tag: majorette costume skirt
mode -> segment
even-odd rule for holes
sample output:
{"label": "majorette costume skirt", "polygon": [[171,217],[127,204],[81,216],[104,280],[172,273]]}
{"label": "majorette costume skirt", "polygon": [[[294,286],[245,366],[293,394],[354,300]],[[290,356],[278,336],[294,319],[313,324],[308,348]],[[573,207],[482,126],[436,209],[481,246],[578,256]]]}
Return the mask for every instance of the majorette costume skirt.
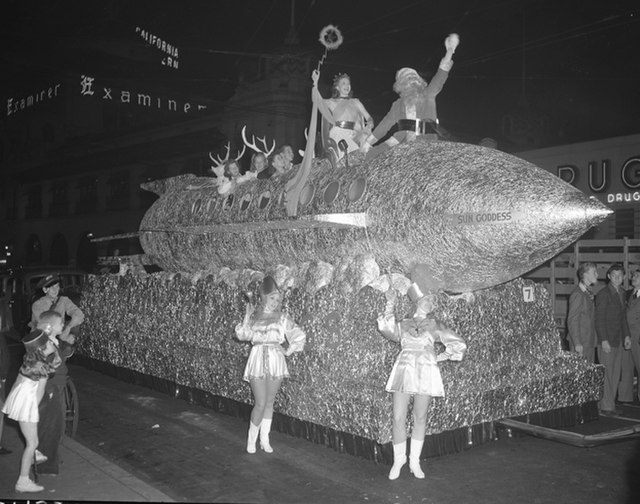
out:
{"label": "majorette costume skirt", "polygon": [[19,374],[14,385],[5,402],[2,412],[15,421],[32,422],[38,422],[39,418],[37,392],[39,382],[31,379]]}
{"label": "majorette costume skirt", "polygon": [[243,380],[248,381],[255,379],[263,379],[267,378],[276,379],[286,378],[290,377],[282,346],[277,343],[260,343],[254,345],[251,350],[244,372]]}
{"label": "majorette costume skirt", "polygon": [[435,353],[425,351],[424,349],[403,349],[398,356],[395,362],[386,386],[386,390],[390,392],[402,392],[410,394],[414,394],[427,395],[435,397],[444,397],[444,389],[440,370],[435,359]]}

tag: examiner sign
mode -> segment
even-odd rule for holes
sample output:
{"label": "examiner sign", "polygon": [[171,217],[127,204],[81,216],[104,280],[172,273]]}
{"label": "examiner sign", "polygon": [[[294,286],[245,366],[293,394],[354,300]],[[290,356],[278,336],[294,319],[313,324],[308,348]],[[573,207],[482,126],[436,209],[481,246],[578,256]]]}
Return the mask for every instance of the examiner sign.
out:
{"label": "examiner sign", "polygon": [[155,96],[139,91],[137,92],[129,90],[116,90],[110,87],[94,88],[95,78],[90,76],[82,75],[80,82],[81,89],[80,94],[83,96],[94,96],[103,100],[115,101],[128,104],[136,104],[143,107],[176,111],[186,113],[192,112],[192,109],[199,111],[206,109],[206,105],[193,105],[188,102],[184,102],[180,103],[176,100],[169,98]]}
{"label": "examiner sign", "polygon": [[19,112],[32,107],[42,102],[56,98],[58,95],[61,84],[57,83],[52,85],[47,88],[42,89],[23,97],[13,98],[15,97],[8,98],[7,103],[7,116],[14,115]]}

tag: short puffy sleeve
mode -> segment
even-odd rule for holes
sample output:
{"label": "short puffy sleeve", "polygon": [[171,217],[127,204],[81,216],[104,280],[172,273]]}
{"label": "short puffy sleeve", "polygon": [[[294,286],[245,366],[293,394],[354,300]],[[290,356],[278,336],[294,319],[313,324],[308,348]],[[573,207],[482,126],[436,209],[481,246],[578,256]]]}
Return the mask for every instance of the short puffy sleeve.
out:
{"label": "short puffy sleeve", "polygon": [[287,351],[288,355],[294,352],[299,352],[303,351],[306,340],[306,334],[294,321],[289,315],[283,313],[283,320],[285,336],[289,344]]}
{"label": "short puffy sleeve", "polygon": [[437,355],[437,360],[438,362],[446,360],[461,361],[466,351],[467,347],[465,342],[458,334],[439,323],[435,333],[440,342],[445,346],[445,351]]}
{"label": "short puffy sleeve", "polygon": [[235,326],[235,333],[238,340],[243,341],[251,341],[253,337],[253,332],[249,324],[240,323]]}
{"label": "short puffy sleeve", "polygon": [[378,317],[377,321],[378,325],[378,330],[387,338],[393,341],[399,342],[401,334],[399,326],[396,322],[395,316],[392,314],[386,314]]}
{"label": "short puffy sleeve", "polygon": [[45,363],[41,361],[37,361],[33,362],[25,363],[20,367],[20,373],[32,380],[37,381],[43,378],[47,378],[49,374],[53,369]]}

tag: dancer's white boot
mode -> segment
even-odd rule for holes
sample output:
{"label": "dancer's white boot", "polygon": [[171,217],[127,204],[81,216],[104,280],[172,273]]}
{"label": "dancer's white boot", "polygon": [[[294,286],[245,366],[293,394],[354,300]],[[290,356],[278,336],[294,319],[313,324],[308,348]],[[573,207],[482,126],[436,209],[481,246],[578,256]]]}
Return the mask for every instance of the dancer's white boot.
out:
{"label": "dancer's white boot", "polygon": [[405,464],[407,459],[406,454],[406,441],[393,445],[393,450],[394,456],[393,461],[393,465],[389,473],[388,477],[390,480],[394,480],[398,478],[400,474],[401,469]]}
{"label": "dancer's white boot", "polygon": [[256,453],[256,443],[259,431],[260,431],[260,425],[256,426],[250,421],[248,433],[246,451],[251,454]]}
{"label": "dancer's white boot", "polygon": [[425,474],[422,470],[420,464],[420,456],[423,448],[424,440],[416,440],[412,438],[410,444],[409,467],[411,473],[413,473],[416,478],[421,479],[425,479]]}
{"label": "dancer's white boot", "polygon": [[267,453],[273,453],[273,449],[270,444],[269,434],[271,428],[272,420],[270,417],[269,419],[263,418],[260,427],[260,445],[261,449]]}

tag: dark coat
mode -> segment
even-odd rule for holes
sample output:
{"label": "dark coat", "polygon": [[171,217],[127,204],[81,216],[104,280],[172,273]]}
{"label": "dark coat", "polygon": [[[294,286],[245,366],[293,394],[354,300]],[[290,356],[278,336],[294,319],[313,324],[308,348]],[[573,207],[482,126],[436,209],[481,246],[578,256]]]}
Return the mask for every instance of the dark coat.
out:
{"label": "dark coat", "polygon": [[595,310],[596,328],[598,342],[600,345],[603,341],[607,341],[611,347],[620,347],[625,337],[629,335],[629,329],[626,316],[626,307],[619,292],[610,283],[600,290],[596,296]]}

